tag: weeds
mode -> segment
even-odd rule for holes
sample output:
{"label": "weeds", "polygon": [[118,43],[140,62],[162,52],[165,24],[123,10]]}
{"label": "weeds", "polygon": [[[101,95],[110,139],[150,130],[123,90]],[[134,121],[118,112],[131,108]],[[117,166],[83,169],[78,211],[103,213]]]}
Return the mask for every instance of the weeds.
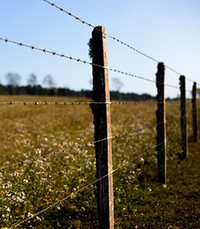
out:
{"label": "weeds", "polygon": [[[93,141],[93,117],[89,106],[81,105],[1,105],[0,113],[2,120],[0,124],[1,132],[0,141],[1,167],[14,163],[35,158],[39,159],[16,166],[0,170],[0,224],[2,228],[11,226],[32,215],[76,191],[95,180],[95,154],[93,146],[76,148],[43,158],[41,156],[49,153],[67,149],[73,146]],[[114,174],[115,228],[200,228],[199,216],[200,212],[199,187],[199,143],[195,144],[191,142],[192,136],[191,119],[188,115],[189,154],[189,158],[185,160],[178,159],[181,152],[181,136],[179,114],[179,103],[167,104],[167,135],[169,139],[167,143],[168,165],[168,183],[164,186],[157,183],[157,163],[155,150],[148,151],[156,144],[156,128],[145,128],[146,124],[156,123],[155,115],[156,105],[149,104],[131,105],[112,105],[112,135],[116,135],[144,127],[143,131],[131,135],[113,139],[113,169],[117,168],[125,162],[131,162]],[[95,196],[96,185],[68,199],[55,207],[41,214],[22,225],[18,228],[98,228],[98,222],[97,209]],[[0,100],[13,101],[65,101],[67,98],[19,97],[6,97]],[[131,163],[133,159],[143,152],[148,152],[138,161]],[[188,114],[191,114],[191,106],[188,104]]]}

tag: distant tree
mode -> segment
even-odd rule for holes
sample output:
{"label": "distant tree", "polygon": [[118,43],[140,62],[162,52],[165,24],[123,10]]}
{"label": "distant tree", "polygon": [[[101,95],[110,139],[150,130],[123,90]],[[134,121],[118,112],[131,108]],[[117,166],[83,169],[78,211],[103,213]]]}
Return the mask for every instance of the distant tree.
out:
{"label": "distant tree", "polygon": [[29,86],[33,87],[37,85],[37,76],[35,74],[31,74],[28,79],[28,81],[27,81]]}
{"label": "distant tree", "polygon": [[52,76],[50,75],[48,75],[43,79],[43,83],[47,88],[52,89],[50,88],[55,88],[55,83]]}
{"label": "distant tree", "polygon": [[16,94],[16,89],[19,85],[20,81],[21,78],[19,74],[15,73],[16,74],[12,73],[8,73],[6,76],[7,82],[8,80],[8,85],[7,87],[8,93],[12,95],[15,94]]}
{"label": "distant tree", "polygon": [[43,83],[48,89],[48,95],[53,96],[57,95],[57,89],[55,87],[55,83],[52,76],[50,75],[48,75],[44,78]]}
{"label": "distant tree", "polygon": [[8,92],[6,87],[0,84],[0,94],[7,94]]}
{"label": "distant tree", "polygon": [[7,82],[8,80],[8,85],[13,86],[11,87],[15,87],[19,86],[19,85],[21,78],[19,74],[15,73],[16,74],[12,73],[8,73],[6,76]]}
{"label": "distant tree", "polygon": [[118,78],[112,78],[112,84],[115,89],[115,90],[119,92],[120,90],[123,86],[124,85],[122,81]]}
{"label": "distant tree", "polygon": [[53,88],[49,89],[48,95],[50,96],[54,96],[58,95],[57,89],[56,88]]}

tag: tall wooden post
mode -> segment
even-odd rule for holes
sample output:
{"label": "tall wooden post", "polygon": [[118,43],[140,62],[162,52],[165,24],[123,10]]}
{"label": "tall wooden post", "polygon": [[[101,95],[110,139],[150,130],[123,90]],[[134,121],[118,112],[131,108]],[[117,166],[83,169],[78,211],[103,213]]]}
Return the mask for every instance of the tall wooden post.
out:
{"label": "tall wooden post", "polygon": [[[94,116],[95,134],[95,141],[102,139],[108,139],[95,144],[96,160],[96,178],[98,179],[104,177],[104,178],[97,182],[97,196],[98,208],[99,228],[104,229],[114,229],[114,214],[113,191],[113,178],[112,174],[104,176],[112,171],[112,145],[110,137],[111,137],[111,128],[110,99],[109,87],[108,76],[108,70],[104,68],[93,65],[93,102],[105,102],[105,104],[95,104],[91,105]],[[107,53],[105,33],[105,27],[99,26],[93,30],[92,34],[92,38],[89,43],[90,49],[90,55],[92,58],[94,64],[103,66],[107,67]]]}
{"label": "tall wooden post", "polygon": [[182,140],[182,144],[183,158],[187,158],[188,154],[188,148],[187,131],[187,126],[186,109],[186,97],[185,80],[185,76],[181,75],[179,79],[180,81],[181,100],[181,126]]}
{"label": "tall wooden post", "polygon": [[198,138],[197,135],[198,137],[197,128],[197,108],[196,93],[196,82],[194,82],[192,90],[192,104],[193,120],[193,140],[196,144]]}
{"label": "tall wooden post", "polygon": [[165,89],[164,85],[165,79],[165,67],[164,63],[158,63],[157,71],[156,76],[157,96],[157,102],[158,102],[156,114],[157,118],[157,156],[158,176],[158,182],[165,184],[166,182],[166,166],[167,168],[166,159],[166,120],[165,101]]}

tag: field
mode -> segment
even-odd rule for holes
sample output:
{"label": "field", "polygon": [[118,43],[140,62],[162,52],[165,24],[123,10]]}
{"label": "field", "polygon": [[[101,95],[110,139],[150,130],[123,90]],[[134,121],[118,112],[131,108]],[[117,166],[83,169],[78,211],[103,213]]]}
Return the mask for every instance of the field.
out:
{"label": "field", "polygon": [[[95,180],[95,153],[93,145],[79,146],[94,140],[93,116],[89,105],[16,105],[0,105],[1,128],[0,145],[0,228],[8,228],[42,210],[75,192]],[[114,182],[115,228],[200,228],[200,175],[199,171],[200,143],[192,143],[192,133],[191,100],[187,104],[189,155],[188,159],[182,160],[181,155],[180,105],[178,101],[167,103],[167,149],[168,165],[167,170],[168,176],[166,185],[157,184],[157,165],[155,145],[156,145],[156,125],[150,129],[147,125],[156,123],[156,103],[132,105],[111,105],[112,136],[131,132],[135,129],[143,128],[142,130],[122,137],[117,137],[112,140],[113,146],[113,169],[121,168],[113,174]],[[97,208],[95,196],[97,186],[93,185],[40,214],[17,227],[18,228],[98,228]],[[71,98],[53,97],[34,97],[16,96],[12,97],[2,96],[0,101],[71,101]],[[142,157],[136,161],[131,161],[143,152]],[[8,165],[14,164],[24,160],[24,164]],[[85,99],[76,99],[72,101],[85,101]],[[125,162],[130,162],[125,166],[120,168]],[[47,154],[51,154],[46,157],[42,157]]]}

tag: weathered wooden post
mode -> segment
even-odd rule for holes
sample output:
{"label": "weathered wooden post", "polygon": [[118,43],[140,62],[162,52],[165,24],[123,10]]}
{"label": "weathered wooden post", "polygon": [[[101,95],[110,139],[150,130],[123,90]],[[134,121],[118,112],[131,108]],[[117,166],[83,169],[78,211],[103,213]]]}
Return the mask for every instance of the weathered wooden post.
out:
{"label": "weathered wooden post", "polygon": [[[114,229],[114,213],[113,190],[113,178],[112,173],[108,174],[112,171],[112,145],[110,137],[111,137],[111,128],[110,99],[107,63],[107,53],[105,33],[105,27],[99,26],[93,30],[92,34],[92,38],[89,43],[90,49],[90,55],[93,61],[93,81],[93,102],[101,102],[104,104],[94,104],[91,106],[94,116],[95,136],[95,141],[102,139],[106,139],[95,144],[96,160],[96,175],[97,179],[105,177],[97,182],[97,200],[98,208],[99,228],[104,229]],[[100,67],[95,65],[105,66],[105,68]],[[109,174],[108,177],[104,175]]]}
{"label": "weathered wooden post", "polygon": [[157,103],[158,101],[156,114],[157,118],[157,148],[156,146],[157,152],[157,157],[158,175],[158,182],[165,184],[166,182],[166,166],[167,168],[166,159],[166,120],[165,101],[165,84],[164,86],[165,78],[165,67],[164,63],[158,63],[157,71],[156,76],[157,96]]}
{"label": "weathered wooden post", "polygon": [[185,80],[185,76],[181,75],[179,79],[180,81],[181,100],[181,107],[180,105],[181,111],[181,128],[182,140],[182,144],[183,158],[187,158],[188,154],[188,148],[187,131],[187,125],[186,108],[186,97]]}
{"label": "weathered wooden post", "polygon": [[197,122],[197,108],[196,93],[196,82],[194,82],[192,90],[192,105],[193,121],[193,140],[196,144],[198,138],[197,135],[198,137]]}

